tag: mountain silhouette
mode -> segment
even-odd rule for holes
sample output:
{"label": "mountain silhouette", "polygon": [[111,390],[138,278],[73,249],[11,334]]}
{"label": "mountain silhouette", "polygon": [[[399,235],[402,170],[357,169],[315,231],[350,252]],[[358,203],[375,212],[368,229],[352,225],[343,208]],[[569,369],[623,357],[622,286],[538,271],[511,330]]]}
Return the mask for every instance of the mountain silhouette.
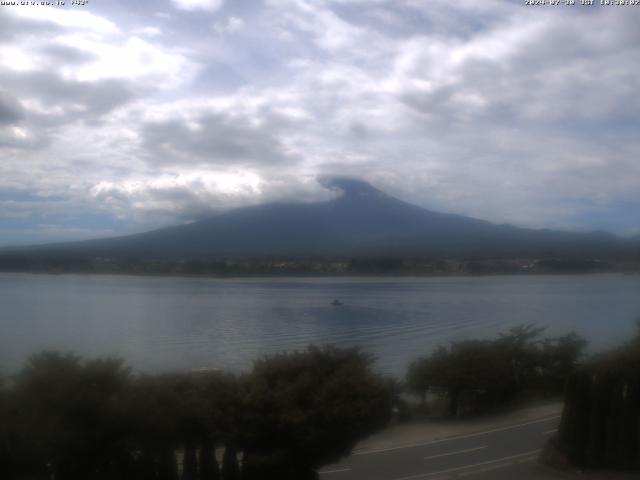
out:
{"label": "mountain silhouette", "polygon": [[459,215],[435,212],[413,205],[390,196],[361,180],[341,177],[327,177],[319,180],[327,188],[341,191],[338,197],[328,201],[313,203],[273,203],[236,209],[192,223],[121,237],[33,247],[29,250],[49,254],[57,253],[98,256],[179,257],[219,257],[232,256],[255,257],[339,255],[383,255],[408,256],[431,255],[476,255],[483,256],[580,255],[616,252],[628,245],[630,241],[605,232],[578,233],[520,228],[509,225],[500,225]]}

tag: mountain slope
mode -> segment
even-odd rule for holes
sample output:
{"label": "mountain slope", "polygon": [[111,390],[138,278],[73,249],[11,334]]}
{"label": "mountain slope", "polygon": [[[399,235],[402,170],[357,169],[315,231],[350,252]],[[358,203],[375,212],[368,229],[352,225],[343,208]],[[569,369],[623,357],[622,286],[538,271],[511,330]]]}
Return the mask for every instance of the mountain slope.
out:
{"label": "mountain slope", "polygon": [[342,190],[342,195],[330,201],[309,204],[277,203],[241,208],[187,225],[176,226],[125,237],[43,246],[29,249],[38,253],[104,256],[181,256],[185,257],[355,255],[381,254],[386,255],[429,255],[458,254],[486,256],[491,255],[578,255],[614,252],[625,247],[629,242],[605,232],[579,233],[525,229],[496,224],[463,216],[433,212],[391,197],[362,181],[343,178],[333,178],[325,182],[327,187]]}

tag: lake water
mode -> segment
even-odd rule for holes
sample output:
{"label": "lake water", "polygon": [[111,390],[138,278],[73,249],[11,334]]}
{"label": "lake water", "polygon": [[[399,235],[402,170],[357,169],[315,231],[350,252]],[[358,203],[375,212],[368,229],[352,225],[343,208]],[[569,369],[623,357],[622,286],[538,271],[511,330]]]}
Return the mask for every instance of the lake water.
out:
{"label": "lake water", "polygon": [[[457,339],[490,337],[520,323],[534,323],[547,327],[549,334],[562,334],[574,329],[586,337],[595,351],[625,341],[635,330],[635,320],[640,317],[640,276],[610,275],[572,276],[511,276],[440,278],[320,278],[222,279],[81,275],[0,274],[0,371],[6,373],[16,371],[29,354],[46,349],[70,351],[87,356],[116,355],[138,370],[151,371],[215,367],[243,370],[249,368],[253,359],[268,353],[305,347],[309,343],[357,346],[377,356],[380,371],[400,376],[413,358],[430,352],[437,344]],[[335,298],[343,302],[342,306],[330,305]]]}

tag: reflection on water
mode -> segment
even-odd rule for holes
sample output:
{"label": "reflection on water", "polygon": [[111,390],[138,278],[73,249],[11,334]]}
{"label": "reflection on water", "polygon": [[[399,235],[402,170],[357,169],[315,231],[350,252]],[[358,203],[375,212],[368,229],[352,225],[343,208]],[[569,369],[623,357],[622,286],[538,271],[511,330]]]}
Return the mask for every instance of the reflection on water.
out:
{"label": "reflection on water", "polygon": [[[436,344],[462,338],[490,337],[514,324],[533,322],[547,327],[550,334],[575,330],[588,338],[595,350],[621,342],[633,332],[635,319],[640,316],[640,276],[625,275],[428,278],[216,279],[107,276],[0,274],[0,369],[5,372],[17,369],[28,354],[44,349],[71,350],[87,356],[117,355],[140,370],[186,369],[207,366],[244,369],[259,355],[287,349],[303,348],[310,343],[360,347],[378,356],[378,367],[385,372],[401,375],[410,360],[431,350]],[[335,298],[341,300],[342,306],[330,305]]]}

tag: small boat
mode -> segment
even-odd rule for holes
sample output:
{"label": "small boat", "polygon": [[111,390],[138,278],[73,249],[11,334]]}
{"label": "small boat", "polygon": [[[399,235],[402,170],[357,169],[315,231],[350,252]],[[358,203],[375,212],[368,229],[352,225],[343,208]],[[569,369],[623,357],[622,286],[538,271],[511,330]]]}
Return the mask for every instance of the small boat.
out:
{"label": "small boat", "polygon": [[334,299],[331,303],[332,306],[342,306],[343,304],[344,303],[338,300],[339,299]]}

